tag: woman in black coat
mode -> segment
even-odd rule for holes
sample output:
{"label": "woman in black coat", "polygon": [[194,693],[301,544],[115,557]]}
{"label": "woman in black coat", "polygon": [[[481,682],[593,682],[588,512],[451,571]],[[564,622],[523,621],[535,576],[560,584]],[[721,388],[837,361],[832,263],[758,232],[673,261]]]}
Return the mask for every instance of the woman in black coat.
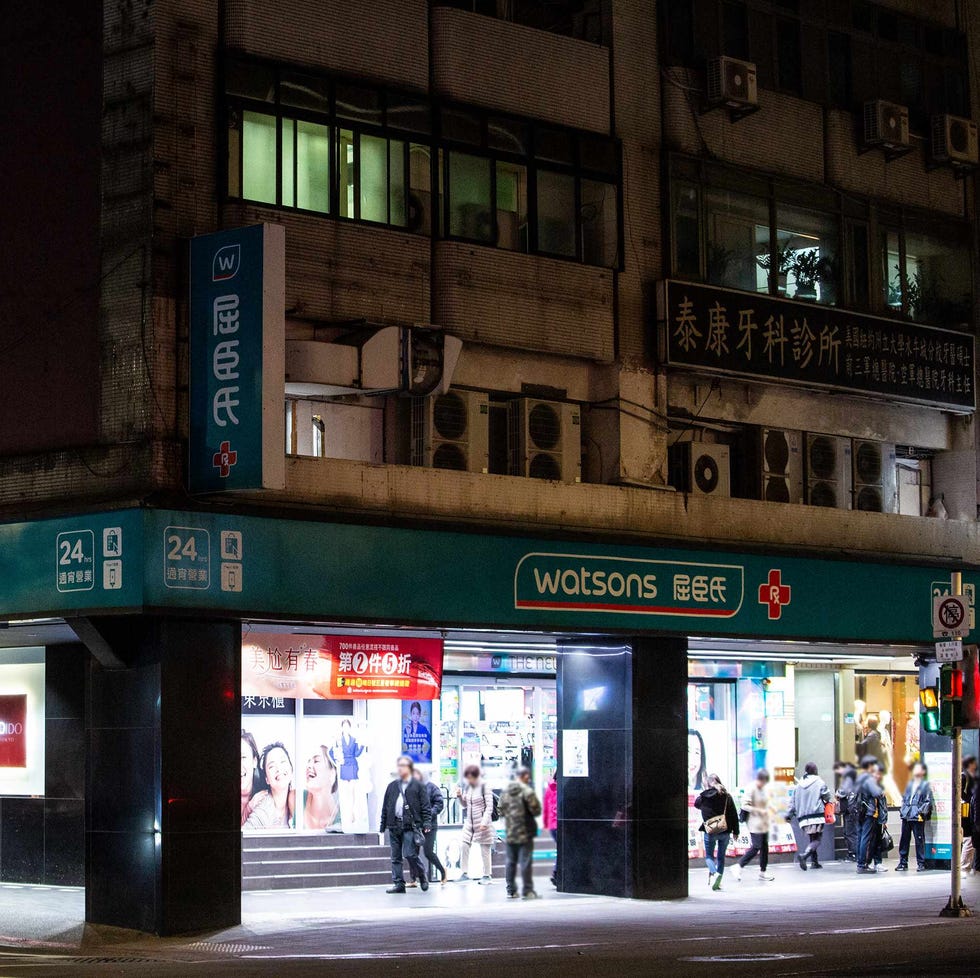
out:
{"label": "woman in black coat", "polygon": [[725,855],[732,835],[738,833],[739,825],[738,812],[733,799],[716,774],[708,774],[706,778],[707,788],[695,799],[694,806],[700,810],[703,820],[699,830],[705,834],[705,857],[709,875],[708,884],[714,891],[720,890],[725,866]]}

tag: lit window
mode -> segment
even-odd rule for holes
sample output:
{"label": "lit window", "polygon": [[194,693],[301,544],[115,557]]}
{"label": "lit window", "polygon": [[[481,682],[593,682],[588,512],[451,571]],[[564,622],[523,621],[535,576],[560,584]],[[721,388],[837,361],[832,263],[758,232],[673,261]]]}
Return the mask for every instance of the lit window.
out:
{"label": "lit window", "polygon": [[491,208],[491,160],[459,152],[449,152],[449,235],[490,243],[493,235],[493,220]]}
{"label": "lit window", "polygon": [[276,120],[275,116],[245,110],[242,122],[242,193],[245,198],[256,201],[275,204],[277,199],[276,158]]}

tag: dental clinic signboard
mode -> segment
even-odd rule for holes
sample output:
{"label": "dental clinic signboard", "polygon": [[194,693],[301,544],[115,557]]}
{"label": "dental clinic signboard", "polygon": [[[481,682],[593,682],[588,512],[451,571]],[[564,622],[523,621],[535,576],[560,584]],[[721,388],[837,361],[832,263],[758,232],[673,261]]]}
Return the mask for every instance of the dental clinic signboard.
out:
{"label": "dental clinic signboard", "polygon": [[285,479],[284,386],[285,334],[284,229],[279,225],[263,224],[194,237],[190,246],[190,366],[188,486],[192,493],[283,488]]}

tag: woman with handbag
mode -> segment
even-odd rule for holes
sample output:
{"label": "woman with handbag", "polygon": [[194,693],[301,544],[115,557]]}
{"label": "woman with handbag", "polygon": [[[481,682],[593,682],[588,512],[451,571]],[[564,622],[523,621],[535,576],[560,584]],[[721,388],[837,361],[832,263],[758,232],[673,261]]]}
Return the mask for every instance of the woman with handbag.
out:
{"label": "woman with handbag", "polygon": [[699,830],[705,834],[705,859],[709,874],[708,883],[710,888],[716,891],[720,890],[725,867],[725,856],[732,834],[737,834],[739,827],[738,811],[734,801],[725,788],[717,774],[707,774],[705,781],[707,786],[695,800],[694,805],[701,813],[703,820]]}
{"label": "woman with handbag", "polygon": [[829,788],[818,775],[817,764],[808,761],[804,769],[804,777],[797,781],[791,807],[787,817],[796,819],[801,831],[807,835],[809,841],[806,850],[796,857],[802,871],[807,871],[809,862],[815,870],[823,868],[818,859],[818,851],[825,825],[835,820],[834,811]]}

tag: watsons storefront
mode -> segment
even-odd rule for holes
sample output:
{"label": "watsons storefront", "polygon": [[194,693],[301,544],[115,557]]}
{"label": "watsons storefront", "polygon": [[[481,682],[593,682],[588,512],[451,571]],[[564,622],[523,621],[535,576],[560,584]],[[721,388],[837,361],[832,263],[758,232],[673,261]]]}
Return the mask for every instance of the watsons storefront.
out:
{"label": "watsons storefront", "polygon": [[[644,898],[684,897],[693,852],[689,801],[708,766],[742,787],[760,763],[769,766],[787,797],[800,762],[813,759],[827,775],[835,757],[853,754],[872,717],[883,728],[896,790],[911,756],[943,750],[917,733],[912,652],[931,641],[931,599],[949,574],[946,568],[342,524],[194,511],[129,509],[0,526],[0,688],[0,707],[16,710],[4,721],[65,747],[40,754],[35,740],[0,752],[0,832],[32,825],[16,855],[0,852],[0,877],[33,882],[85,882],[89,920],[168,933],[233,923],[239,917],[244,855],[271,836],[310,838],[369,836],[376,831],[378,797],[400,751],[416,755],[446,796],[439,851],[453,865],[460,813],[453,796],[464,766],[477,762],[495,786],[519,763],[531,766],[539,789],[555,773],[559,789],[558,845],[577,856],[562,861],[561,889]],[[45,693],[26,694],[12,668],[39,665],[33,683]],[[254,800],[274,782],[290,801],[283,806]],[[47,832],[64,858],[45,865]],[[74,781],[53,762],[73,757]],[[966,568],[968,594],[980,575]]]}

